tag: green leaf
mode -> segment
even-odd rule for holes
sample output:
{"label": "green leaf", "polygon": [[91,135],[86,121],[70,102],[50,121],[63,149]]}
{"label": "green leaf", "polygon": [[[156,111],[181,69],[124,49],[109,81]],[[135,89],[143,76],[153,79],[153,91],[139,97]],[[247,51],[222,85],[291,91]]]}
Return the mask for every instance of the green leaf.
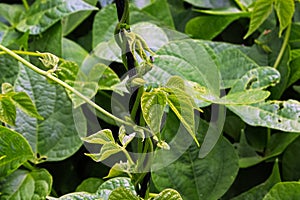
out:
{"label": "green leaf", "polygon": [[[91,10],[95,10],[96,9],[94,6],[94,9],[85,10],[78,12],[72,14],[67,16],[68,17],[63,18],[62,22],[63,30],[63,34],[64,36],[69,34],[70,33],[88,17],[92,12]],[[97,0],[82,0],[85,2],[90,5],[95,6],[96,6]]]}
{"label": "green leaf", "polygon": [[79,67],[75,62],[69,61],[63,61],[58,67],[59,71],[57,72],[58,78],[64,81],[68,80],[71,81],[75,81],[77,78],[79,71]]}
{"label": "green leaf", "polygon": [[257,0],[255,3],[254,8],[252,12],[250,22],[249,29],[245,36],[244,35],[244,39],[248,37],[262,25],[264,21],[268,18],[271,13],[273,8],[273,4],[275,0]]}
{"label": "green leaf", "polygon": [[2,86],[2,83],[6,82],[12,84],[14,84],[15,79],[16,79],[19,72],[19,65],[17,60],[8,55],[1,55],[0,58],[0,67],[1,71],[0,76],[0,83]]}
{"label": "green leaf", "polygon": [[114,138],[110,129],[104,129],[87,137],[82,138],[82,140],[89,143],[98,144],[104,144],[112,142],[115,142]]}
{"label": "green leaf", "polygon": [[291,70],[289,80],[287,87],[291,86],[294,83],[298,80],[300,79],[300,68],[298,67],[300,63],[300,57],[299,57],[295,59],[290,62],[290,66]]}
{"label": "green leaf", "polygon": [[[148,82],[153,82],[164,85],[167,81],[172,75],[176,75],[186,80],[192,81],[197,83],[206,88],[206,95],[201,95],[209,100],[218,99],[219,97],[219,89],[220,85],[219,72],[216,64],[214,59],[215,55],[209,47],[201,43],[194,40],[187,39],[178,41],[170,42],[157,51],[157,56],[155,57],[153,69],[147,73],[148,74],[144,77]],[[201,55],[201,62],[199,59],[199,55]]]}
{"label": "green leaf", "polygon": [[280,26],[279,35],[280,38],[281,36],[283,31],[291,22],[292,24],[292,20],[295,10],[295,5],[294,0],[275,0],[275,5],[274,7],[278,17]]}
{"label": "green leaf", "polygon": [[132,192],[133,195],[136,195],[136,192],[134,186],[131,182],[129,178],[123,177],[116,177],[118,178],[113,178],[105,182],[98,188],[97,195],[102,198],[104,199],[102,200],[108,200],[109,198],[109,196],[112,192],[114,190],[121,187],[126,189]]}
{"label": "green leaf", "polygon": [[25,162],[28,160],[33,158],[33,153],[30,146],[24,137],[20,134],[5,127],[1,126],[0,127],[0,157],[2,158],[0,162],[0,177],[9,175]]}
{"label": "green leaf", "polygon": [[284,180],[293,181],[299,180],[300,178],[300,166],[298,158],[297,160],[297,155],[299,152],[300,142],[300,138],[297,138],[294,142],[289,145],[285,151],[282,158],[282,172]]}
{"label": "green leaf", "polygon": [[20,5],[16,4],[10,5],[11,4],[0,3],[0,16],[1,16],[10,23],[11,26],[16,26],[19,21],[21,20],[22,16],[24,13],[24,7]]}
{"label": "green leaf", "polygon": [[280,77],[280,73],[275,69],[271,67],[260,67],[258,68],[252,69],[248,71],[248,72],[235,82],[231,89],[229,93],[230,94],[237,92],[248,90],[263,89],[265,89],[269,87],[269,86],[273,86],[279,83]]}
{"label": "green leaf", "polygon": [[291,199],[295,200],[300,198],[300,183],[298,182],[280,182],[282,183],[278,183],[269,191],[271,192],[267,193],[263,199],[264,200],[276,200],[287,199]]}
{"label": "green leaf", "polygon": [[262,199],[275,184],[281,181],[279,168],[278,163],[276,161],[273,167],[272,173],[268,179],[263,183],[258,185],[243,193],[232,199],[233,200],[246,200],[244,199],[251,200],[255,200]]}
{"label": "green leaf", "polygon": [[117,144],[112,142],[108,142],[103,145],[100,151],[100,153],[94,154],[84,154],[92,158],[94,161],[99,162],[100,162],[115,154],[120,152],[123,151],[122,147]]}
{"label": "green leaf", "polygon": [[28,95],[24,92],[19,92],[15,94],[11,97],[11,98],[15,105],[28,115],[32,117],[34,117],[40,120],[43,120],[43,118],[37,111],[36,107]]}
{"label": "green leaf", "polygon": [[[238,172],[238,157],[235,152],[234,147],[226,140],[222,137],[207,156],[203,158],[199,158],[199,148],[195,145],[190,146],[186,152],[171,164],[156,171],[152,171],[152,179],[157,189],[162,190],[168,188],[172,188],[178,191],[182,195],[183,199],[219,199],[228,189],[233,182]],[[154,161],[163,164],[167,158],[163,157],[156,157]]]}
{"label": "green leaf", "polygon": [[[50,161],[55,161],[64,159],[70,156],[78,150],[82,144],[80,136],[77,132],[73,115],[72,105],[65,92],[62,87],[49,84],[45,78],[29,69],[22,66],[15,87],[17,91],[23,91],[27,93],[35,104],[39,114],[44,118],[44,121],[40,121],[34,118],[26,116],[22,112],[18,112],[16,120],[16,125],[15,130],[23,134],[23,135],[28,141],[32,148],[34,153],[41,158],[46,158]],[[79,134],[85,134],[84,132]]]}
{"label": "green leaf", "polygon": [[289,132],[300,132],[300,120],[299,116],[300,110],[300,102],[293,100],[286,101],[270,101],[256,104],[246,105],[233,105],[227,106],[228,108],[243,119],[247,123],[253,126],[262,126]]}
{"label": "green leaf", "polygon": [[[9,83],[3,83],[1,86],[1,88],[2,94],[6,94],[9,93],[14,92],[14,90],[13,86]],[[5,96],[7,95],[2,95]]]}
{"label": "green leaf", "polygon": [[196,137],[195,123],[194,112],[194,106],[193,99],[181,91],[177,91],[167,96],[167,103],[172,110],[193,138],[197,145],[200,146],[200,145]]}
{"label": "green leaf", "polygon": [[209,10],[195,9],[195,11],[206,14],[214,16],[232,17],[249,17],[250,15],[250,13],[248,12],[242,11],[239,9],[235,7],[227,7],[223,8],[219,8],[211,10]]}
{"label": "green leaf", "polygon": [[156,134],[160,133],[160,129],[163,115],[164,114],[164,110],[167,104],[167,99],[166,95],[163,91],[159,90],[153,90],[155,91],[148,92],[144,92],[141,98],[141,107],[143,116],[145,121],[150,128],[153,132],[155,134]]}
{"label": "green leaf", "polygon": [[75,193],[70,193],[60,197],[61,198],[47,197],[48,200],[103,200],[102,198],[98,197],[99,196],[95,194],[91,194],[86,192],[73,192]]}
{"label": "green leaf", "polygon": [[139,197],[133,194],[132,191],[122,187],[121,187],[114,189],[109,196],[108,200],[121,200],[119,199],[126,200],[139,200]]}
{"label": "green leaf", "polygon": [[4,97],[0,95],[0,121],[1,121],[5,123],[13,126],[15,125],[16,115],[16,108],[15,106],[9,97]]}
{"label": "green leaf", "polygon": [[150,2],[152,3],[142,9],[142,11],[144,11],[158,19],[156,20],[162,22],[166,25],[171,28],[174,28],[174,24],[172,16],[170,10],[169,5],[167,0],[156,0]]}
{"label": "green leaf", "polygon": [[66,60],[76,62],[77,65],[80,67],[84,59],[88,54],[88,52],[78,44],[73,41],[66,38],[63,38],[62,41],[62,57]]}
{"label": "green leaf", "polygon": [[254,148],[253,148],[247,143],[246,139],[241,137],[241,141],[239,145],[238,144],[238,149],[240,156],[239,162],[240,168],[246,168],[257,164],[268,159],[278,156],[283,153],[288,146],[295,140],[297,139],[298,135],[294,133],[277,133],[272,135],[266,150],[265,151],[265,155],[263,156],[257,154]]}
{"label": "green leaf", "polygon": [[109,171],[109,173],[105,178],[104,176],[105,180],[107,178],[111,178],[123,175],[125,173],[131,173],[127,170],[130,169],[131,167],[127,160],[127,162],[122,162],[122,161],[119,163],[117,163],[113,165]]}
{"label": "green leaf", "polygon": [[229,0],[220,1],[216,0],[184,0],[184,1],[189,3],[193,5],[198,7],[211,8],[216,8],[227,7],[231,5],[232,5]]}
{"label": "green leaf", "polygon": [[76,191],[77,192],[84,192],[95,193],[99,187],[104,181],[103,180],[99,178],[95,178],[91,177],[92,178],[88,178],[83,181],[82,182],[81,184],[77,186]]}
{"label": "green leaf", "polygon": [[54,0],[50,1],[36,0],[30,7],[26,14],[24,19],[19,22],[16,28],[22,32],[30,31],[29,32],[34,35],[39,34],[43,32],[50,27],[63,18],[73,13],[86,10],[97,10],[97,8],[90,5],[81,0]]}
{"label": "green leaf", "polygon": [[260,89],[255,89],[253,90],[246,90],[248,91],[230,93],[219,100],[214,101],[214,103],[230,105],[243,104],[251,104],[261,102],[268,98],[270,96],[270,92],[268,91],[264,91]]}
{"label": "green leaf", "polygon": [[37,169],[39,170],[34,170],[30,172],[25,170],[18,170],[3,179],[0,180],[0,184],[1,198],[4,199],[29,199],[36,200],[45,199],[47,195],[49,195],[51,191],[52,183],[52,178],[50,174],[47,170],[43,169]]}
{"label": "green leaf", "polygon": [[157,195],[153,200],[182,200],[182,198],[178,192],[176,190],[172,189],[165,189]]}
{"label": "green leaf", "polygon": [[214,38],[219,34],[231,23],[239,18],[239,16],[223,16],[210,15],[206,16],[201,16],[193,18],[186,24],[185,32],[193,37],[193,38],[210,40]]}

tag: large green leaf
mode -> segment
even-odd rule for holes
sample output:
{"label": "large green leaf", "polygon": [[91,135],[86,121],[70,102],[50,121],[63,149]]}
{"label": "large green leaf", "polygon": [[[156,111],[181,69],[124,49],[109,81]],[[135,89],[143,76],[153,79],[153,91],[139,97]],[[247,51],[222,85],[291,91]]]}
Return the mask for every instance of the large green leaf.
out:
{"label": "large green leaf", "polygon": [[[22,66],[15,86],[17,91],[25,91],[31,98],[35,104],[39,113],[44,118],[44,122],[37,119],[25,116],[22,112],[18,112],[16,123],[16,130],[21,133],[27,139],[33,150],[39,157],[46,157],[48,161],[61,160],[70,156],[79,149],[82,143],[78,134],[74,123],[72,105],[65,92],[64,89],[59,86],[49,84],[45,78],[30,70]],[[84,135],[86,133],[79,133]]]}
{"label": "large green leaf", "polygon": [[62,56],[65,60],[77,62],[75,63],[80,67],[84,59],[88,54],[88,52],[76,43],[71,40],[67,39],[68,38],[63,38],[62,43]]}
{"label": "large green leaf", "polygon": [[217,36],[219,34],[231,23],[235,20],[239,18],[239,16],[223,16],[209,15],[207,16],[202,16],[196,17],[190,20],[187,24],[185,30],[186,33],[190,35],[194,38],[210,40]]}
{"label": "large green leaf", "polygon": [[295,5],[294,0],[275,0],[275,10],[277,14],[279,21],[280,25],[279,36],[281,36],[284,29],[291,23],[292,23],[292,19],[295,11]]}
{"label": "large green leaf", "polygon": [[33,153],[30,146],[26,140],[22,135],[7,128],[2,126],[0,126],[0,157],[5,156],[1,159],[0,164],[0,177],[8,175],[18,168],[21,165],[28,160],[33,158]]}
{"label": "large green leaf", "polygon": [[233,200],[246,200],[244,199],[251,200],[255,200],[262,199],[275,184],[281,181],[279,167],[277,162],[276,161],[273,167],[272,173],[268,179],[263,183],[258,185],[243,193],[232,199]]}
{"label": "large green leaf", "polygon": [[[192,145],[180,158],[171,164],[157,171],[152,171],[152,179],[157,189],[162,190],[166,188],[172,188],[178,191],[182,195],[183,199],[218,199],[226,192],[234,180],[238,170],[238,158],[234,150],[234,148],[227,140],[222,137],[218,142],[213,149],[205,158],[201,159],[199,157],[199,149],[196,145]],[[158,163],[164,163],[165,157],[156,157]]]}
{"label": "large green leaf", "polygon": [[16,108],[14,104],[13,103],[10,98],[6,97],[2,97],[0,96],[1,97],[0,102],[0,121],[6,123],[6,124],[14,126],[15,125],[16,115]]}
{"label": "large green leaf", "polygon": [[[155,57],[154,66],[152,70],[148,72],[144,78],[150,82],[153,82],[164,85],[169,78],[173,75],[176,75],[188,80],[198,83],[202,86],[206,88],[206,95],[202,97],[209,99],[210,100],[217,99],[219,96],[219,90],[220,84],[219,73],[214,59],[215,55],[210,49],[210,48],[197,41],[188,39],[189,40],[182,40],[178,41],[170,42],[164,46],[157,52],[157,56]],[[201,55],[201,59],[199,59],[199,55]]]}
{"label": "large green leaf", "polygon": [[60,197],[61,198],[47,197],[48,200],[103,200],[102,198],[98,197],[98,195],[85,192],[73,192],[75,193],[70,193]]}
{"label": "large green leaf", "polygon": [[257,0],[255,3],[254,8],[252,12],[250,22],[250,26],[248,31],[244,38],[246,38],[251,35],[254,31],[258,29],[269,16],[271,13],[273,8],[273,4],[275,0]]}
{"label": "large green leaf", "polygon": [[262,126],[280,130],[290,132],[300,132],[300,121],[299,117],[300,109],[300,102],[293,100],[289,100],[287,101],[269,101],[256,104],[244,105],[233,105],[227,106],[228,108],[243,119],[247,123],[253,126]]}
{"label": "large green leaf", "polygon": [[13,84],[15,80],[16,79],[19,72],[19,66],[17,61],[10,56],[8,55],[0,55],[0,71],[1,69],[0,78],[0,83],[2,86],[2,83],[7,82],[11,84]]}
{"label": "large green leaf", "polygon": [[24,32],[28,31],[32,34],[36,35],[41,33],[63,18],[73,13],[85,10],[96,10],[97,8],[90,5],[81,0],[53,0],[49,1],[37,0],[31,5],[24,18],[24,19],[19,22],[16,28],[20,31]]}
{"label": "large green leaf", "polygon": [[0,3],[0,16],[2,17],[9,22],[11,26],[15,26],[20,21],[22,16],[24,13],[24,7],[20,5],[16,4],[12,5],[3,3]]}
{"label": "large green leaf", "polygon": [[122,187],[132,192],[133,195],[136,195],[136,192],[134,186],[131,182],[129,178],[123,177],[116,177],[118,178],[113,178],[107,181],[100,185],[99,189],[98,187],[97,195],[105,200],[108,200],[110,195],[112,192],[114,190],[118,188]]}
{"label": "large green leaf", "polygon": [[0,179],[0,183],[1,199],[12,199],[16,200],[27,199],[37,200],[44,199],[50,194],[52,185],[52,178],[50,174],[47,170],[43,169],[37,169],[39,170],[34,170],[30,172],[25,170],[18,170],[6,177],[2,179]]}
{"label": "large green leaf", "polygon": [[282,183],[278,183],[269,191],[271,192],[267,193],[263,199],[264,200],[278,200],[287,199],[296,200],[300,198],[300,183],[298,182],[280,182]]}
{"label": "large green leaf", "polygon": [[144,92],[141,98],[141,107],[143,116],[145,120],[145,121],[153,132],[155,134],[161,133],[160,132],[160,128],[162,119],[164,112],[164,108],[166,107],[167,103],[167,99],[166,95],[163,91],[157,90],[159,91],[145,92]]}

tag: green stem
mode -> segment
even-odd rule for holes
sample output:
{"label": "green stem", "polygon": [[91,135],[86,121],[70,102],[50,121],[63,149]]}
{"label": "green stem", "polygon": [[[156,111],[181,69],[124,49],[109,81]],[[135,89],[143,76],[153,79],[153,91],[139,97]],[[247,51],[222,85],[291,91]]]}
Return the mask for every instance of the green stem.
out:
{"label": "green stem", "polygon": [[26,11],[29,10],[29,5],[27,1],[28,0],[22,0],[24,6]]}
{"label": "green stem", "polygon": [[111,118],[117,122],[118,122],[125,125],[131,125],[131,123],[125,121],[113,115],[102,108],[88,98],[72,87],[66,83],[57,78],[46,71],[40,69],[23,58],[16,54],[16,53],[5,47],[0,44],[0,49],[1,49],[11,56],[25,65],[34,71],[40,74],[57,83],[73,93],[82,99],[87,103],[96,109],[100,112],[106,115]]}
{"label": "green stem", "polygon": [[34,168],[28,161],[24,163],[23,162],[23,166],[28,169],[32,171],[35,170],[35,166]]}
{"label": "green stem", "polygon": [[288,44],[289,38],[290,38],[291,28],[291,23],[290,23],[287,28],[285,35],[284,40],[279,53],[273,67],[276,69],[278,68],[281,60],[283,56],[285,51]]}
{"label": "green stem", "polygon": [[135,121],[136,115],[138,109],[140,104],[140,100],[142,95],[144,91],[144,88],[142,87],[141,86],[138,90],[138,91],[135,102],[134,103],[131,113],[131,117],[133,121]]}
{"label": "green stem", "polygon": [[122,151],[125,155],[128,160],[130,165],[135,165],[135,164],[128,152],[125,148],[122,148]]}
{"label": "green stem", "polygon": [[[10,50],[13,52],[19,55],[26,55],[30,56],[41,57],[42,55],[42,53],[38,52],[23,51],[21,50]],[[8,54],[8,53],[4,51],[0,51],[0,55]],[[59,58],[60,61],[63,62],[65,61],[63,58]]]}
{"label": "green stem", "polygon": [[241,10],[247,12],[247,8],[239,1],[241,0],[234,0],[235,2]]}

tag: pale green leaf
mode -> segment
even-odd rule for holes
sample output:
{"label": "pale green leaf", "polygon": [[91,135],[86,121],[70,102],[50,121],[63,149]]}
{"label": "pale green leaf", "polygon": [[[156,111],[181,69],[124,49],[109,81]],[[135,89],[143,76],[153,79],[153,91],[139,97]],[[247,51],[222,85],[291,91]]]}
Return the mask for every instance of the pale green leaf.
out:
{"label": "pale green leaf", "polygon": [[76,191],[77,192],[84,192],[95,193],[99,187],[104,181],[102,179],[98,178],[90,177],[92,178],[88,178],[81,182],[80,185],[77,186]]}
{"label": "pale green leaf", "polygon": [[24,92],[19,92],[15,94],[11,97],[11,99],[16,106],[21,110],[28,115],[32,117],[34,117],[40,120],[43,120],[43,118],[38,112],[35,105],[34,104],[28,95]]}
{"label": "pale green leaf", "polygon": [[98,144],[105,144],[111,142],[115,142],[114,138],[110,129],[104,129],[87,137],[82,138],[82,140],[89,143]]}
{"label": "pale green leaf", "polygon": [[0,16],[2,17],[9,22],[11,26],[13,26],[17,25],[20,20],[22,19],[22,15],[23,15],[25,10],[23,6],[22,5],[14,4],[10,4],[0,3]]}
{"label": "pale green leaf", "polygon": [[112,191],[118,188],[122,187],[131,191],[133,195],[136,195],[136,192],[133,184],[132,184],[130,179],[125,177],[116,177],[118,178],[113,178],[103,183],[98,189],[97,193],[99,196],[100,197],[104,199],[104,200],[108,200],[109,199],[109,195],[113,192]]}
{"label": "pale green leaf", "polygon": [[66,38],[63,38],[62,41],[62,58],[64,58],[66,60],[76,62],[77,65],[80,67],[85,57],[88,56],[88,52],[82,47],[78,44],[73,41]]}
{"label": "pale green leaf", "polygon": [[59,72],[58,70],[57,74],[59,78],[60,79],[64,81],[68,80],[71,81],[75,81],[77,78],[79,71],[79,67],[75,62],[71,61],[64,61],[58,66]]}
{"label": "pale green leaf", "polygon": [[105,177],[104,177],[105,179],[120,176],[125,173],[131,173],[127,170],[131,167],[128,162],[128,161],[126,162],[122,162],[114,164],[109,171],[109,174]]}
{"label": "pale green leaf", "polygon": [[100,153],[92,154],[84,154],[92,158],[94,161],[99,162],[100,162],[115,154],[120,152],[123,151],[121,146],[118,145],[118,144],[111,142],[107,142],[109,143],[105,143],[101,148]]}
{"label": "pale green leaf", "polygon": [[280,28],[279,33],[279,37],[281,37],[282,33],[287,26],[292,23],[292,19],[295,11],[295,5],[294,0],[275,0],[275,5],[274,7],[278,17],[279,21]]}
{"label": "pale green leaf", "polygon": [[176,190],[172,189],[165,189],[157,195],[153,200],[182,200],[182,198],[178,192]]}
{"label": "pale green leaf", "polygon": [[124,132],[124,134],[119,134],[119,139],[124,148],[133,140],[136,135],[136,133],[132,133],[128,135],[127,136]]}
{"label": "pale green leaf", "polygon": [[140,198],[132,193],[132,191],[122,187],[121,187],[114,189],[109,196],[108,200],[121,200],[119,199],[126,200],[139,200]]}
{"label": "pale green leaf", "polygon": [[50,27],[63,18],[73,13],[86,10],[97,10],[97,8],[88,4],[81,0],[54,0],[50,1],[36,0],[30,7],[30,8],[25,15],[24,19],[19,22],[16,28],[20,31],[23,32],[29,31],[30,33],[35,35],[43,32]]}
{"label": "pale green leaf", "polygon": [[0,157],[2,158],[0,161],[0,177],[5,176],[10,174],[25,162],[28,160],[33,158],[33,153],[30,146],[26,140],[22,135],[7,128],[2,126],[0,126]]}
{"label": "pale green leaf", "polygon": [[164,112],[164,108],[166,107],[167,103],[167,99],[166,95],[163,91],[159,90],[155,91],[156,90],[149,92],[144,92],[141,98],[141,107],[143,116],[147,124],[153,132],[155,134],[156,134],[160,133],[160,129]]}
{"label": "pale green leaf", "polygon": [[275,0],[257,0],[255,3],[254,8],[251,15],[249,29],[247,33],[244,37],[245,38],[249,37],[252,33],[258,29],[269,16],[271,13],[273,9],[273,4]]}
{"label": "pale green leaf", "polygon": [[287,199],[296,200],[300,198],[300,182],[280,182],[282,183],[277,183],[265,196],[263,199],[264,200],[278,200]]}
{"label": "pale green leaf", "polygon": [[71,193],[61,196],[60,198],[48,197],[46,198],[49,200],[104,200],[98,196],[99,195],[89,193],[87,192],[73,192],[75,193]]}
{"label": "pale green leaf", "polygon": [[232,5],[230,1],[228,0],[219,1],[217,0],[184,0],[184,1],[189,3],[193,5],[198,7],[211,8],[215,8],[230,7],[228,6]]}
{"label": "pale green leaf", "polygon": [[0,95],[0,121],[4,122],[5,123],[13,126],[15,125],[16,115],[16,108],[14,104],[13,103],[10,98],[6,97]]}
{"label": "pale green leaf", "polygon": [[39,170],[34,170],[30,172],[25,170],[18,170],[3,179],[0,180],[1,199],[17,199],[15,200],[28,199],[37,200],[44,199],[50,194],[52,185],[52,178],[50,174],[47,170],[43,169],[37,169]]}
{"label": "pale green leaf", "polygon": [[42,121],[29,117],[22,112],[18,112],[16,122],[15,130],[21,133],[28,141],[32,148],[34,153],[40,157],[45,158],[50,161],[55,161],[64,159],[70,156],[78,150],[83,143],[80,139],[80,135],[85,133],[78,134],[73,116],[73,111],[71,102],[67,96],[64,89],[60,86],[56,85],[52,85],[47,82],[46,78],[29,69],[22,66],[15,85],[16,91],[23,91],[27,93],[35,104],[39,114],[45,119]]}
{"label": "pale green leaf", "polygon": [[261,102],[266,99],[270,96],[270,92],[268,91],[264,91],[259,89],[256,89],[252,90],[247,90],[242,92],[238,92],[230,93],[219,100],[214,101],[214,103],[230,105],[243,104],[251,104]]}
{"label": "pale green leaf", "polygon": [[[181,195],[183,199],[218,199],[227,191],[237,175],[238,169],[238,157],[235,152],[234,147],[227,141],[222,136],[218,142],[205,158],[199,158],[199,148],[194,144],[189,147],[187,151],[171,164],[151,173],[153,182],[158,190],[162,190],[167,188],[171,188],[178,191]],[[163,157],[155,157],[155,162],[159,163],[163,165],[166,161],[167,158]]]}
{"label": "pale green leaf", "polygon": [[256,104],[246,105],[233,105],[227,106],[228,108],[243,119],[247,123],[253,126],[262,126],[289,132],[300,132],[300,120],[299,116],[300,112],[300,102],[293,100],[286,101],[270,101]]}
{"label": "pale green leaf", "polygon": [[9,83],[3,83],[1,87],[2,90],[2,94],[11,93],[9,92],[14,92],[14,90],[13,86]]}

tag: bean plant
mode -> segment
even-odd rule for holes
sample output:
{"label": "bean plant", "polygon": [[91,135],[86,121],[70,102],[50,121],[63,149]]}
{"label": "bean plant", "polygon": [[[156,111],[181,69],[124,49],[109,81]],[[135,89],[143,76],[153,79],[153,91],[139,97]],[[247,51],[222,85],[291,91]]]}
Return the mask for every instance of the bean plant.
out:
{"label": "bean plant", "polygon": [[294,0],[119,0],[36,0],[8,1],[0,1],[0,71],[0,200],[42,199],[55,200],[83,199],[104,200],[194,200],[261,199],[265,200],[300,199],[299,137],[300,129],[300,0]]}

